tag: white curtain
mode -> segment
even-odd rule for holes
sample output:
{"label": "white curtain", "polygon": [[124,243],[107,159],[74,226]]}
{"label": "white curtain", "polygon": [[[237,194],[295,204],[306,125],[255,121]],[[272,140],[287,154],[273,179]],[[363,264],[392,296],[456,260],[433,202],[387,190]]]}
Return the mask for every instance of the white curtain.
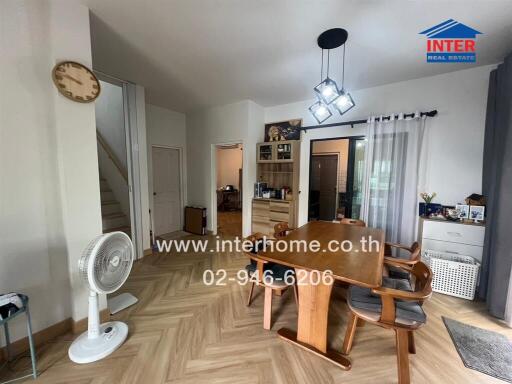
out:
{"label": "white curtain", "polygon": [[368,146],[365,156],[365,174],[363,190],[363,204],[361,214],[362,218],[369,226],[385,230],[386,241],[409,245],[417,239],[417,233],[419,192],[424,192],[427,159],[428,151],[426,147],[428,140],[425,140],[425,125],[426,117],[421,117],[417,112],[414,118],[403,118],[403,114],[399,114],[396,120],[393,115],[389,120],[373,117],[369,119],[367,129]]}

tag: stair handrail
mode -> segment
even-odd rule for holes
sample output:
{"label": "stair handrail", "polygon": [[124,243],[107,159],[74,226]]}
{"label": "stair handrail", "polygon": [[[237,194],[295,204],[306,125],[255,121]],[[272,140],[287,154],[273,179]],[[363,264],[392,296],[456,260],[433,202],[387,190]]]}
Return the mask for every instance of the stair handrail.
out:
{"label": "stair handrail", "polygon": [[120,160],[117,157],[112,149],[98,129],[97,130],[97,140],[105,151],[127,184],[128,184],[128,175],[127,171],[124,167]]}

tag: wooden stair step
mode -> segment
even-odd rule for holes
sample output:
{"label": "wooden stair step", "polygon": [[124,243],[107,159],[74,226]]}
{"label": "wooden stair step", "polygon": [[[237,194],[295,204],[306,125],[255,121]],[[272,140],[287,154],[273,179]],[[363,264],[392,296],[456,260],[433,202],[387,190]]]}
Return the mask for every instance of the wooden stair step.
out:
{"label": "wooden stair step", "polygon": [[119,202],[115,200],[105,200],[107,201],[103,201],[102,200],[101,205],[108,205],[119,204]]}
{"label": "wooden stair step", "polygon": [[129,226],[122,226],[120,227],[112,228],[104,230],[103,229],[103,233],[108,233],[120,231],[120,232],[124,232],[129,235],[131,234],[131,227]]}
{"label": "wooden stair step", "polygon": [[127,217],[126,216],[124,213],[120,212],[115,212],[117,213],[102,214],[102,218],[105,219],[111,219],[123,217]]}

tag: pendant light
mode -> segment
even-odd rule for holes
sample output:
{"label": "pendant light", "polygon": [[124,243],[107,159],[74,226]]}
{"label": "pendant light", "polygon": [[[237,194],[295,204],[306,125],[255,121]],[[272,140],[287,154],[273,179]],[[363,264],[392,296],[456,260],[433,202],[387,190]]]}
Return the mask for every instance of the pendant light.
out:
{"label": "pendant light", "polygon": [[332,116],[332,113],[328,107],[328,104],[335,100],[339,95],[337,86],[335,82],[331,82],[328,76],[325,81],[322,81],[323,77],[323,58],[324,56],[322,48],[321,72],[320,79],[321,81],[314,89],[317,94],[317,100],[314,104],[309,107],[309,110],[313,116],[317,121],[320,124]]}
{"label": "pendant light", "polygon": [[[355,106],[355,102],[349,93],[344,89],[345,53],[345,44],[348,37],[348,32],[341,28],[334,28],[324,32],[318,37],[317,42],[322,51],[321,70],[320,83],[314,87],[315,94],[318,100],[314,104],[309,107],[309,110],[318,123],[321,124],[333,115],[329,107],[331,106],[342,115]],[[343,46],[342,77],[341,86],[341,90],[333,79],[329,77],[330,61],[330,50]],[[327,70],[325,80],[323,76],[324,50],[327,50]]]}

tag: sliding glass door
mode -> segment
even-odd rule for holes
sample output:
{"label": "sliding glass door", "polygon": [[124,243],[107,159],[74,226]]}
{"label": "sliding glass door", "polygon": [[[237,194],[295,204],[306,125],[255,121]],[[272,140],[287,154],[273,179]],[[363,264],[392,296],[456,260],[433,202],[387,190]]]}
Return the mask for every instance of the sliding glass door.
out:
{"label": "sliding glass door", "polygon": [[366,139],[363,137],[358,137],[350,140],[348,175],[347,180],[348,201],[351,203],[347,205],[347,217],[358,219],[360,218],[363,195],[363,190],[365,162],[365,155],[367,143]]}

